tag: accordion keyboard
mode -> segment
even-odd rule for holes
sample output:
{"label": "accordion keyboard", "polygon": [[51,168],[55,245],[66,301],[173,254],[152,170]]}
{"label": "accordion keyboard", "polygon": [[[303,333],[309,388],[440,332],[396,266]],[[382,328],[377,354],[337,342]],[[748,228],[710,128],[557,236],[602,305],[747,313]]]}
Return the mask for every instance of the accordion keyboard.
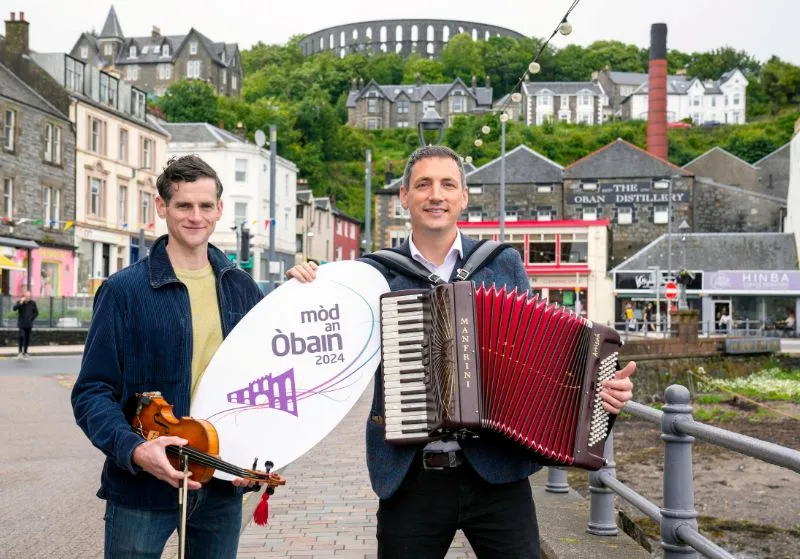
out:
{"label": "accordion keyboard", "polygon": [[601,360],[597,376],[593,408],[589,432],[589,438],[588,442],[589,446],[593,446],[607,437],[610,415],[602,405],[602,399],[600,396],[603,382],[612,378],[617,369],[618,361],[618,352],[614,352]]}
{"label": "accordion keyboard", "polygon": [[381,299],[382,349],[384,387],[386,437],[393,439],[413,439],[426,436],[429,430],[430,415],[426,387],[426,368],[428,364],[428,341],[424,333],[424,323],[429,319],[421,293]]}

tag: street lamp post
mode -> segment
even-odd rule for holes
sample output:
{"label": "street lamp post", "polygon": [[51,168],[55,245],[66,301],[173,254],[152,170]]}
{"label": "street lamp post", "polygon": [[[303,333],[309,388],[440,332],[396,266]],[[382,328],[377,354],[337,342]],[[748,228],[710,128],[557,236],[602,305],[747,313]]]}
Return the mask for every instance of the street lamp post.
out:
{"label": "street lamp post", "polygon": [[659,332],[661,331],[661,323],[660,300],[660,266],[650,266],[648,267],[653,273],[653,288],[655,292],[656,302],[656,331]]}
{"label": "street lamp post", "polygon": [[441,144],[444,136],[444,120],[432,106],[426,110],[418,125],[419,145],[422,147],[430,144],[426,142],[425,135],[425,131],[438,131],[438,138],[434,144]]}
{"label": "street lamp post", "polygon": [[371,211],[372,207],[371,196],[372,153],[370,149],[366,149],[365,176],[365,219],[364,236],[365,254],[372,251]]}
{"label": "street lamp post", "polygon": [[[674,281],[672,266],[672,231],[673,209],[673,202],[672,198],[673,186],[676,180],[680,178],[679,173],[671,176],[669,183],[668,196],[668,270],[667,281]],[[671,333],[671,302],[668,302],[667,329]]]}
{"label": "street lamp post", "polygon": [[[681,234],[682,254],[682,263],[681,270],[686,271],[686,242],[687,234],[691,228],[685,219],[681,223],[678,228]],[[687,278],[681,277],[680,286],[679,309],[684,310],[688,309],[687,290],[687,286],[686,284]]]}

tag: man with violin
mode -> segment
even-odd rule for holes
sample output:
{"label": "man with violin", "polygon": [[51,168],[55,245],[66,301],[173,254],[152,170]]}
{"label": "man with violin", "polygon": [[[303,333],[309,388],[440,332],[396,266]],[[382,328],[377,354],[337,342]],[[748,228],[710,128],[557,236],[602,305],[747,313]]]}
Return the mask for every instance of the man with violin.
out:
{"label": "man with violin", "polygon": [[[138,433],[131,427],[132,413],[127,406],[138,394],[156,392],[174,407],[174,417],[189,416],[191,395],[213,354],[242,317],[264,297],[250,275],[236,268],[209,240],[222,213],[222,185],[215,171],[198,156],[185,156],[171,160],[158,178],[156,206],[159,216],[166,221],[168,233],[155,241],[148,256],[115,274],[102,285],[95,296],[93,320],[86,341],[81,370],[71,395],[75,419],[92,443],[106,455],[98,497],[106,500],[105,527],[105,558],[160,558],[165,544],[178,525],[178,489],[187,474],[173,466],[166,453],[188,444],[190,435],[183,436],[177,424],[167,424],[167,414],[158,414],[154,422],[165,427],[145,440],[141,427]],[[203,485],[189,477],[185,538],[189,558],[232,558],[236,556],[242,516],[242,493],[255,482],[240,477],[228,482],[213,478]],[[184,455],[205,455],[202,448]]]}

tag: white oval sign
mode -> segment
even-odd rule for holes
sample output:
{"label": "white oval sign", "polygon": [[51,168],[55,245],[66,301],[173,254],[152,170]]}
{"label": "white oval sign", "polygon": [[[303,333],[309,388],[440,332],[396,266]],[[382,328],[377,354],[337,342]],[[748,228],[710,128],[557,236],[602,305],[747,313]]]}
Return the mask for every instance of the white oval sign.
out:
{"label": "white oval sign", "polygon": [[[363,394],[380,361],[379,296],[390,290],[386,281],[372,266],[357,261],[341,261],[319,266],[315,281],[305,284],[290,280],[271,293],[246,315],[220,346],[201,379],[192,400],[191,417],[209,420],[218,431],[221,459],[240,467],[251,468],[256,457],[261,470],[264,460],[272,461],[276,469],[289,464],[316,445],[336,426]],[[233,477],[217,470],[214,475],[225,480]]]}

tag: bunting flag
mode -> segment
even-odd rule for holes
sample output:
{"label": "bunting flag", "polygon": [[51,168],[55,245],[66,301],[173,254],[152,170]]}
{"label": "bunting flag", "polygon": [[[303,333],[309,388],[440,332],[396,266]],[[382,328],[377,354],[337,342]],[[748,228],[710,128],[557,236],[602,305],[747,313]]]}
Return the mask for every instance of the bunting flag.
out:
{"label": "bunting flag", "polygon": [[269,227],[270,221],[269,219],[265,219],[264,221],[265,229],[268,229]]}
{"label": "bunting flag", "polygon": [[152,230],[153,228],[154,230],[154,224],[155,226],[154,222],[148,224],[147,228]]}
{"label": "bunting flag", "polygon": [[74,226],[74,222],[75,221],[69,220],[65,222],[64,230],[66,231],[70,229]]}
{"label": "bunting flag", "polygon": [[[43,221],[42,219],[36,219],[33,221],[33,225],[37,226],[38,225],[42,225]],[[22,221],[21,219],[20,221]]]}

